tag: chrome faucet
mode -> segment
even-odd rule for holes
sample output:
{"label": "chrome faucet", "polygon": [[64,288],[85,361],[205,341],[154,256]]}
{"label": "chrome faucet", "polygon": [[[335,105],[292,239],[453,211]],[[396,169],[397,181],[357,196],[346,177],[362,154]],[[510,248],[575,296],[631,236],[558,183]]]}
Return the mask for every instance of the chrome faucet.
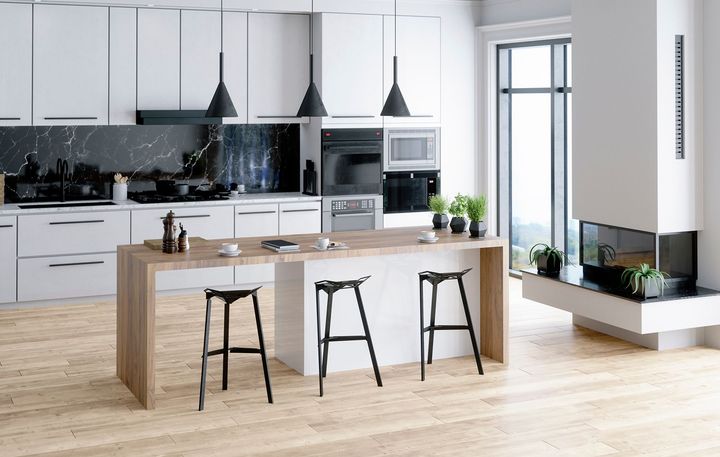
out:
{"label": "chrome faucet", "polygon": [[57,161],[57,173],[60,177],[60,201],[65,203],[66,199],[65,197],[66,185],[66,180],[69,176],[69,166],[67,161],[59,158]]}

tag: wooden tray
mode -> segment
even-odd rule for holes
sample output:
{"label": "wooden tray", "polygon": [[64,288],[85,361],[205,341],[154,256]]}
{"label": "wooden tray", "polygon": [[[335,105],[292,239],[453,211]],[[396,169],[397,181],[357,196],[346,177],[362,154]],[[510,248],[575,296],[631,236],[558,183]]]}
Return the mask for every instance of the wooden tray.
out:
{"label": "wooden tray", "polygon": [[[144,245],[149,248],[155,250],[162,250],[163,239],[154,239],[152,240],[145,240]],[[189,237],[190,248],[192,249],[193,245],[197,243],[208,241],[201,237]]]}

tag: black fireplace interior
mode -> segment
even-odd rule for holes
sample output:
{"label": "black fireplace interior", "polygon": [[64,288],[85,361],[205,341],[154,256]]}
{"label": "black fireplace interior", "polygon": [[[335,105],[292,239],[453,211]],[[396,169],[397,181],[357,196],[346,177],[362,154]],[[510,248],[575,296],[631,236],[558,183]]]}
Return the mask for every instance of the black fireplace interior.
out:
{"label": "black fireplace interior", "polygon": [[659,234],[581,221],[580,226],[580,257],[584,277],[609,287],[622,287],[620,276],[625,268],[645,263],[671,275],[667,282],[670,289],[681,290],[694,290],[697,278],[697,232],[686,232],[667,234]]}

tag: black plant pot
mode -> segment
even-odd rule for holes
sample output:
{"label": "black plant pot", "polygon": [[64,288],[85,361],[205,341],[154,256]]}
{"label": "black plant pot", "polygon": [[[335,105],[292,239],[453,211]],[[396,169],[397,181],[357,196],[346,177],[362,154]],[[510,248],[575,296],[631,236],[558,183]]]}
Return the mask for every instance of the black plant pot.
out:
{"label": "black plant pot", "polygon": [[475,222],[477,221],[471,221],[469,227],[470,237],[475,238],[484,237],[487,231],[487,224],[483,221]]}
{"label": "black plant pot", "polygon": [[561,266],[561,262],[554,256],[540,255],[537,261],[537,270],[538,274],[549,276],[558,276],[560,272]]}
{"label": "black plant pot", "polygon": [[462,233],[466,230],[467,224],[467,220],[463,217],[453,217],[451,220],[449,225],[450,225],[452,233]]}
{"label": "black plant pot", "polygon": [[432,220],[434,229],[444,229],[448,228],[449,220],[446,214],[435,214]]}

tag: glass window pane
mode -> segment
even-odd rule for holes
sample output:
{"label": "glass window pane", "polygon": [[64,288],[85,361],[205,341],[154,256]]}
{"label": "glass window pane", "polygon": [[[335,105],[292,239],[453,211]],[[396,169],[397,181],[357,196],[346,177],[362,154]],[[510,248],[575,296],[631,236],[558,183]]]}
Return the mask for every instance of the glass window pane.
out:
{"label": "glass window pane", "polygon": [[528,253],[530,248],[537,243],[551,244],[551,94],[514,94],[512,100],[512,125],[511,204],[512,268],[517,270],[529,267]]}
{"label": "glass window pane", "polygon": [[[572,218],[572,125],[572,94],[567,94],[567,101],[566,122],[567,134],[567,165],[566,169],[567,189],[567,213],[568,217],[567,226],[567,254],[573,264],[579,265],[579,221]],[[568,70],[568,74],[572,73]]]}
{"label": "glass window pane", "polygon": [[551,46],[533,46],[527,47],[513,48],[511,54],[511,84],[513,88],[529,88],[550,87],[551,83]]}

